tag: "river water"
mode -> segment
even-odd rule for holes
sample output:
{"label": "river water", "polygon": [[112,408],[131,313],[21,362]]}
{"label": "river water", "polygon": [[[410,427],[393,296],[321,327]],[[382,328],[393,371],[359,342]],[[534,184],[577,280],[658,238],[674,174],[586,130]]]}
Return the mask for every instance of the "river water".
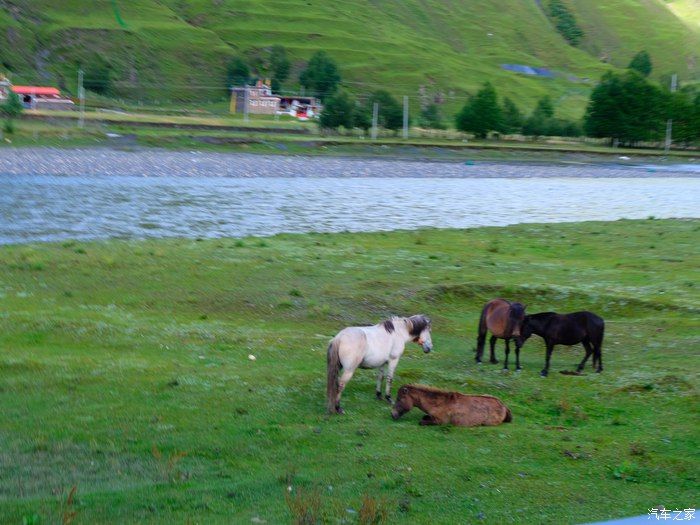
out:
{"label": "river water", "polygon": [[[71,239],[167,237],[171,236],[204,237],[267,235],[283,232],[369,231],[431,227],[468,227],[533,222],[561,222],[631,218],[700,217],[700,178],[690,170],[668,171],[652,166],[633,168],[499,165],[490,164],[465,166],[455,163],[375,161],[270,157],[241,156],[243,168],[265,170],[256,176],[235,174],[236,156],[228,155],[227,173],[209,168],[197,173],[164,172],[150,164],[130,166],[117,163],[111,171],[108,163],[95,172],[95,163],[84,167],[85,173],[75,173],[76,167],[50,169],[50,165],[4,167],[0,160],[0,244]],[[275,159],[286,171],[281,174],[274,171]]]}

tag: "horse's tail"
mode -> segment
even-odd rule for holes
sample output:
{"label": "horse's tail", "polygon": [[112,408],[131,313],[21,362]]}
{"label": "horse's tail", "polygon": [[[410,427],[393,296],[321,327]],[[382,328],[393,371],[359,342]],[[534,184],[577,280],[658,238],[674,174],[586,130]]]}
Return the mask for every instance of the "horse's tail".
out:
{"label": "horse's tail", "polygon": [[336,404],[338,392],[338,377],[340,365],[339,356],[339,345],[338,341],[335,337],[330,343],[327,350],[327,408],[329,413],[334,413],[336,408]]}
{"label": "horse's tail", "polygon": [[478,334],[476,352],[476,361],[480,363],[484,348],[487,330],[486,318],[486,314],[488,306],[487,303],[482,310],[478,327]]}
{"label": "horse's tail", "polygon": [[506,409],[506,414],[504,420],[504,422],[512,422],[512,414],[511,410],[507,407],[505,407]]}

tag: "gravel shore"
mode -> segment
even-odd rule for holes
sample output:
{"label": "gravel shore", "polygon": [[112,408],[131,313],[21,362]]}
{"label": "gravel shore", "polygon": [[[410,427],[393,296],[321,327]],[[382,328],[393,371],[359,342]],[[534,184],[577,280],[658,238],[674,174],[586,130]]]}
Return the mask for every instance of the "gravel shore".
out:
{"label": "gravel shore", "polygon": [[458,178],[594,177],[621,177],[700,176],[700,163],[654,165],[648,161],[644,164],[616,164],[542,164],[502,162],[439,162],[407,160],[295,156],[153,150],[122,151],[104,148],[81,149],[27,148],[1,148],[0,153],[0,175],[148,176],[152,177],[169,176],[195,177],[199,176],[244,177],[400,177],[418,178],[429,177]]}

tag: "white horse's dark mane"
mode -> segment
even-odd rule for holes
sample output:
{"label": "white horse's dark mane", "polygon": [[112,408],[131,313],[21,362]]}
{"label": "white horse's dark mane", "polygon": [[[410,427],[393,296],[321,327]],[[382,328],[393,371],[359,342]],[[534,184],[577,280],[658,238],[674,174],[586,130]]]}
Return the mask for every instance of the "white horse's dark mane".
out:
{"label": "white horse's dark mane", "polygon": [[410,336],[418,337],[426,328],[430,327],[431,323],[430,319],[424,315],[420,314],[412,316],[407,319],[409,324],[408,328]]}
{"label": "white horse's dark mane", "polygon": [[388,319],[381,323],[382,325],[388,333],[392,333],[395,331],[395,327],[392,319]]}
{"label": "white horse's dark mane", "polygon": [[425,315],[419,314],[407,318],[393,317],[381,322],[380,325],[390,334],[394,332],[396,328],[395,325],[395,321],[403,319],[406,323],[408,332],[411,336],[418,337],[431,323],[430,319]]}

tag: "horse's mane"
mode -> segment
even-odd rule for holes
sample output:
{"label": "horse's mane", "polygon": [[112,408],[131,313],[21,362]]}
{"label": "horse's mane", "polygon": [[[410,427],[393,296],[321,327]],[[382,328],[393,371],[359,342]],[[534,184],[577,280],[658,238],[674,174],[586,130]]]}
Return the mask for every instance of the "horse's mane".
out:
{"label": "horse's mane", "polygon": [[[462,396],[467,395],[460,392],[446,390],[426,385],[420,384],[410,384],[402,386],[400,390],[404,388],[416,390],[426,394],[433,395],[451,396],[455,395],[458,396]],[[496,400],[500,401],[500,399],[494,396],[486,394],[470,394],[469,397],[476,397],[496,399]]]}
{"label": "horse's mane", "polygon": [[548,311],[546,312],[541,312],[533,314],[530,314],[526,316],[529,319],[545,319],[555,315],[559,315],[555,312]]}
{"label": "horse's mane", "polygon": [[380,323],[388,333],[392,334],[395,330],[394,321],[395,318],[391,318],[386,320],[381,323]]}
{"label": "horse's mane", "polygon": [[406,322],[406,328],[411,336],[418,337],[426,327],[430,326],[431,322],[429,318],[424,315],[420,314],[409,317],[401,318],[403,317],[394,316],[379,323],[379,326],[381,326],[390,334],[394,332],[396,328],[396,323],[402,321]]}
{"label": "horse's mane", "polygon": [[430,326],[431,322],[427,316],[420,314],[409,317],[406,320],[409,333],[411,336],[418,337],[426,328]]}
{"label": "horse's mane", "polygon": [[428,393],[441,394],[449,394],[453,392],[449,391],[435,387],[421,384],[409,384],[404,387]]}

